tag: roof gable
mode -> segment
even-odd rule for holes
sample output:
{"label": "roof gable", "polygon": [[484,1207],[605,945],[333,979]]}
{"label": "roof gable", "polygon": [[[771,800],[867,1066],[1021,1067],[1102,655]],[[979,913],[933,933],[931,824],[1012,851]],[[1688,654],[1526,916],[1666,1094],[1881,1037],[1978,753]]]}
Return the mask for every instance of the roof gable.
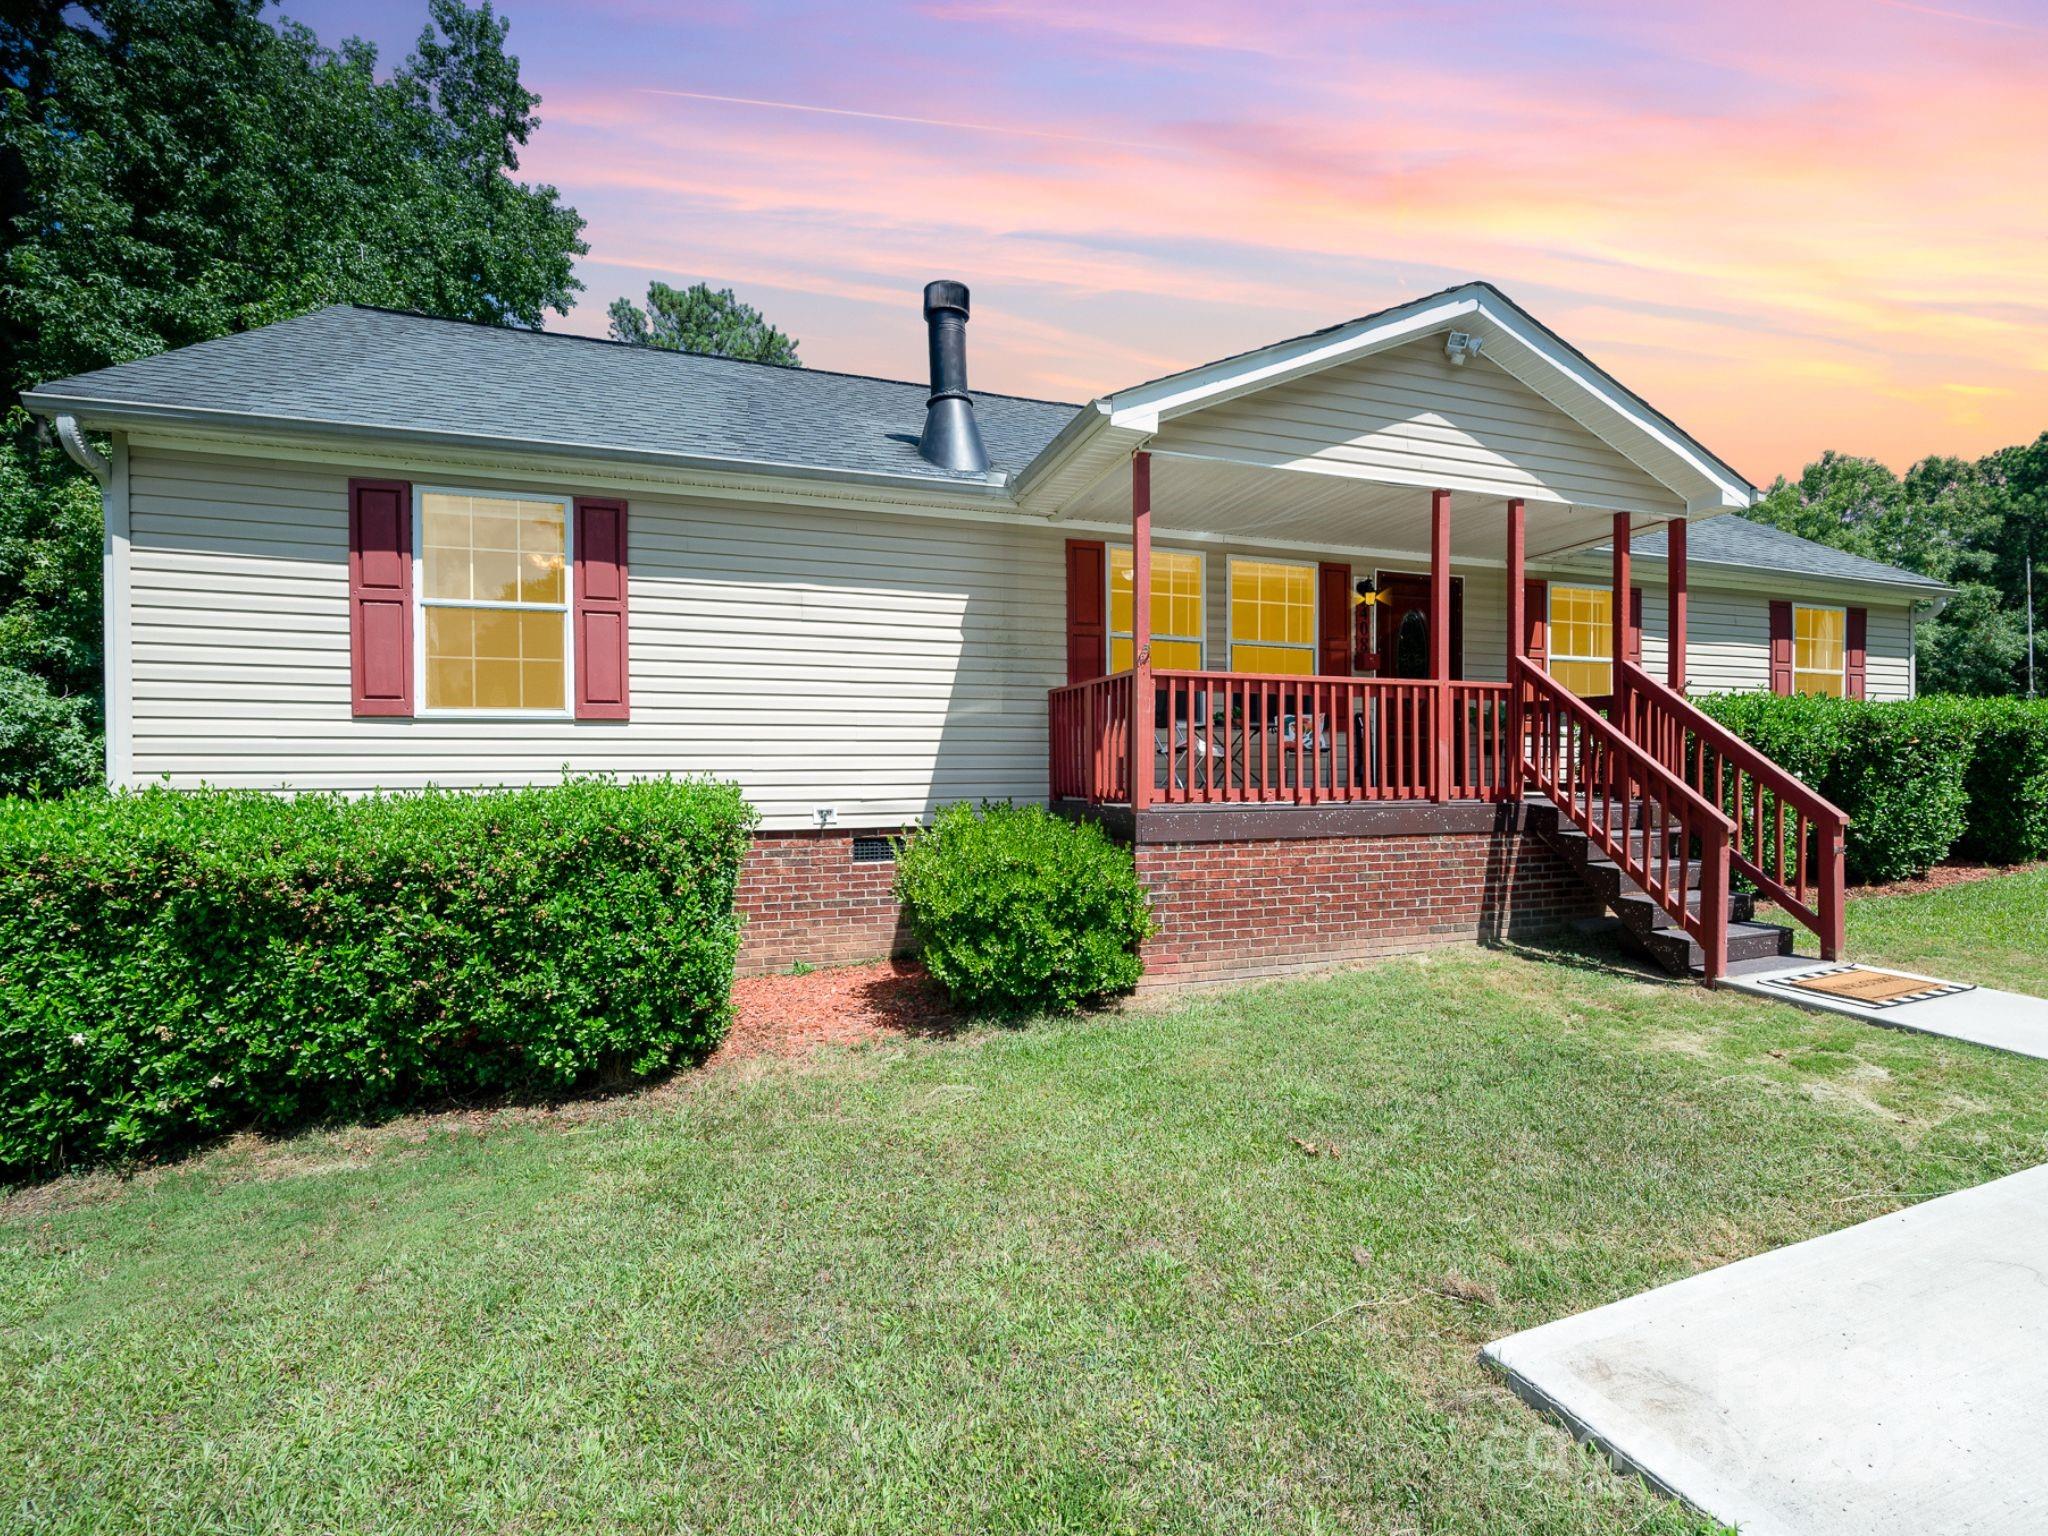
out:
{"label": "roof gable", "polygon": [[1151,446],[1158,451],[1426,488],[1439,487],[1574,506],[1662,515],[1680,515],[1686,507],[1676,494],[1571,416],[1482,355],[1454,366],[1439,336],[1427,336],[1162,421]]}
{"label": "roof gable", "polygon": [[1636,466],[1675,498],[1681,510],[1699,514],[1747,507],[1756,499],[1753,485],[1490,284],[1474,282],[1400,306],[1117,392],[1105,401],[1108,425],[1136,434],[1151,434],[1173,421],[1265,391],[1277,389],[1456,328],[1481,340],[1481,359],[1509,375]]}

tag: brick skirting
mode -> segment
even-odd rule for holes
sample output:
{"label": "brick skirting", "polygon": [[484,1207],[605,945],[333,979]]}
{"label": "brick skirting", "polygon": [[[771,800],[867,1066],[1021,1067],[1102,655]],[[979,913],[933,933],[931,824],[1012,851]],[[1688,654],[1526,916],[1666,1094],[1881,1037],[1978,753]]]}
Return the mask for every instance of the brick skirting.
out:
{"label": "brick skirting", "polygon": [[[1492,807],[1432,830],[1388,832],[1203,841],[1139,841],[1135,849],[1139,874],[1151,894],[1159,931],[1146,947],[1144,988],[1184,986],[1321,969],[1362,959],[1446,945],[1535,936],[1603,910],[1573,871],[1539,840],[1492,821]],[[907,951],[910,943],[891,892],[894,862],[854,862],[853,831],[760,833],[742,868],[737,906],[748,922],[739,959],[740,974],[861,961]]]}
{"label": "brick skirting", "polygon": [[1324,836],[1311,839],[1141,843],[1135,849],[1141,878],[1151,894],[1158,931],[1146,947],[1144,988],[1167,988],[1320,969],[1357,960],[1445,945],[1537,936],[1602,909],[1569,867],[1537,839],[1505,828],[1413,835]]}
{"label": "brick skirting", "polygon": [[760,832],[741,869],[736,905],[746,922],[737,968],[742,975],[784,970],[799,962],[812,965],[846,964],[900,953],[907,944],[892,891],[895,862],[856,863],[853,854],[853,839],[875,834],[830,830],[813,832]]}

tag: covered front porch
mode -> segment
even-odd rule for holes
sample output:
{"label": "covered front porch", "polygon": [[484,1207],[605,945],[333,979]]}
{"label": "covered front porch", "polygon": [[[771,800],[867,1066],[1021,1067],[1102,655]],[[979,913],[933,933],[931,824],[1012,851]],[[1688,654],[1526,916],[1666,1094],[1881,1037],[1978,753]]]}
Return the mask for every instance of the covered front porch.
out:
{"label": "covered front porch", "polygon": [[[1542,551],[1555,554],[1605,538],[1613,543],[1610,584],[1562,589],[1559,598],[1600,604],[1595,625],[1578,609],[1558,619],[1560,663],[1551,667],[1550,583],[1528,578],[1530,512],[1525,497],[1506,497],[1486,510],[1444,488],[1406,494],[1421,547],[1362,558],[1326,552],[1297,566],[1312,610],[1279,615],[1279,626],[1239,632],[1235,568],[1223,652],[1233,662],[1245,653],[1297,663],[1285,672],[1157,664],[1162,652],[1181,662],[1194,646],[1184,619],[1162,644],[1152,631],[1156,613],[1173,613],[1179,596],[1155,588],[1153,451],[1141,450],[1131,458],[1129,545],[1072,543],[1067,559],[1090,567],[1069,583],[1069,602],[1086,604],[1100,559],[1101,608],[1080,626],[1108,637],[1100,653],[1132,664],[1094,676],[1092,654],[1070,654],[1072,681],[1049,696],[1050,789],[1053,800],[1100,806],[1292,806],[1395,801],[1499,801],[1520,798],[1530,686],[1549,694],[1576,683],[1583,706],[1610,719],[1627,687],[1625,664],[1642,660],[1642,593],[1631,585],[1631,539],[1642,519],[1628,512],[1567,520],[1559,508],[1542,520]],[[1662,630],[1664,684],[1682,695],[1686,668],[1686,520],[1661,520],[1669,550]],[[1487,535],[1498,540],[1494,580],[1478,581],[1469,558]],[[1184,543],[1200,515],[1184,512],[1167,523]],[[1541,682],[1515,687],[1518,665],[1544,672]],[[1454,533],[1469,556],[1453,565]],[[1249,561],[1261,575],[1278,567]],[[1382,511],[1380,527],[1399,527]]]}
{"label": "covered front porch", "polygon": [[[1712,455],[1490,289],[1459,292],[1144,385],[1104,401],[1019,496],[1066,526],[1068,681],[1048,696],[1048,796],[1057,809],[1127,827],[1141,846],[1168,820],[1177,839],[1414,835],[1492,825],[1518,836],[1531,807],[1588,888],[1642,935],[1671,937],[1687,967],[1710,980],[1782,930],[1749,935],[1738,880],[1816,933],[1825,956],[1840,952],[1843,816],[1819,796],[1687,702],[1688,520],[1746,508],[1754,490]],[[1633,579],[1632,544],[1650,530],[1664,534],[1663,579],[1653,614]],[[1584,573],[1586,551],[1610,549],[1598,578]]]}

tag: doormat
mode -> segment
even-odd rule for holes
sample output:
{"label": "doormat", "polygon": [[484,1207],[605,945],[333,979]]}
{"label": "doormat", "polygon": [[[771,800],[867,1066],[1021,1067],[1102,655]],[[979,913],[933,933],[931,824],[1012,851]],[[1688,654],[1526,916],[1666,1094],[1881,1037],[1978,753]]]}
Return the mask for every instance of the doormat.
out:
{"label": "doormat", "polygon": [[1763,978],[1766,985],[1823,994],[1874,1009],[1894,1007],[1973,990],[1973,984],[1938,982],[1847,964],[1805,972],[1798,975]]}

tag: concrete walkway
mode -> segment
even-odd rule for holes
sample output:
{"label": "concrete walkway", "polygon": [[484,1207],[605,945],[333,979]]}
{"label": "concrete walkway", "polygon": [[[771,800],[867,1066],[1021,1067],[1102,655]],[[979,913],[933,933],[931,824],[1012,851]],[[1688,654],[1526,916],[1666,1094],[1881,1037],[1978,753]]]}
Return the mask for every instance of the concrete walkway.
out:
{"label": "concrete walkway", "polygon": [[1490,1344],[1483,1354],[1523,1396],[1668,1492],[1748,1536],[1916,1536],[2048,1531],[2048,1165],[1697,1276]]}
{"label": "concrete walkway", "polygon": [[[1784,985],[1785,979],[1822,969],[1822,961],[1788,959],[1784,964],[1725,977],[1721,986],[1820,1011],[1855,1017],[1872,1024],[1957,1039],[2036,1058],[2048,1059],[2048,999],[1978,987],[1920,1001],[1879,1008]],[[1938,978],[1873,966],[1859,966],[1885,975],[1911,977],[1937,985],[1949,985]]]}

